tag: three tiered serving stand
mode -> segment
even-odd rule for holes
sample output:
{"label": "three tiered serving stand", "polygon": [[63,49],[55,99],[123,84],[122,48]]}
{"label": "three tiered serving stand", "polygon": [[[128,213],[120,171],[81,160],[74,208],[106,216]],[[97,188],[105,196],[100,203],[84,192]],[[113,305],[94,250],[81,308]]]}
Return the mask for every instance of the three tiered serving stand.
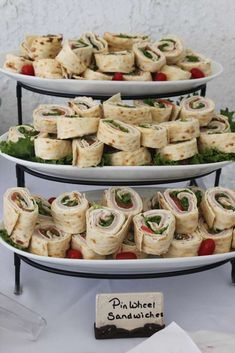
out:
{"label": "three tiered serving stand", "polygon": [[[67,276],[101,279],[142,279],[168,277],[191,274],[208,270],[222,265],[230,261],[232,266],[232,282],[235,283],[235,256],[231,259],[227,259],[210,264],[197,266],[190,268],[173,271],[148,273],[106,273],[84,272],[68,270],[62,268],[45,265],[20,254],[14,252],[15,280],[15,294],[21,294],[21,283],[20,279],[21,265],[22,261],[28,265],[44,271]],[[214,186],[218,186],[220,181],[221,172],[221,168],[209,172],[198,176],[177,178],[178,179],[160,180],[151,180],[147,181],[139,180],[135,182],[125,181],[95,180],[74,179],[56,176],[37,171],[20,164],[16,164],[16,169],[17,187],[25,187],[25,173],[33,176],[39,178],[56,182],[72,184],[102,186],[125,186],[129,185],[136,186],[157,185],[162,184],[175,183],[187,181],[192,185],[197,185],[197,179],[202,178],[212,173],[215,173]],[[72,98],[87,95],[81,94],[51,91],[30,86],[17,80],[16,90],[18,117],[18,124],[23,124],[22,101],[22,96],[23,90],[29,91],[43,95],[65,98]],[[206,96],[206,84],[194,88],[182,91],[171,93],[144,95],[122,95],[123,100],[152,98],[166,98],[183,96],[198,92],[202,96]],[[88,94],[94,99],[103,101],[111,97],[107,95]]]}

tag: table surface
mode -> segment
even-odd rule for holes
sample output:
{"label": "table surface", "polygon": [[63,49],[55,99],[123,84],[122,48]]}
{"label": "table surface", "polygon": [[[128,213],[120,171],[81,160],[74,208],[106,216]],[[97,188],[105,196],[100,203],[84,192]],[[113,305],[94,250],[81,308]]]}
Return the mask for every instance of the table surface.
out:
{"label": "table surface", "polygon": [[[125,353],[144,339],[129,339],[98,341],[94,339],[93,326],[95,318],[95,297],[97,293],[159,291],[163,292],[165,303],[165,315],[166,325],[175,320],[183,328],[188,331],[211,330],[235,333],[234,325],[235,309],[235,288],[231,283],[230,275],[231,265],[227,264],[219,268],[201,273],[172,278],[140,280],[106,280],[84,279],[60,276],[38,270],[22,263],[21,274],[23,293],[19,296],[13,295],[14,285],[14,275],[13,254],[1,246],[0,251],[0,291],[41,314],[47,321],[47,326],[36,343],[17,336],[12,332],[0,329],[0,353],[26,353],[30,352],[37,353],[111,353]],[[77,189],[85,191],[85,187],[76,186],[50,182],[27,176],[26,185],[32,192],[41,194],[47,197],[57,195],[66,190]],[[1,198],[6,188],[16,186],[14,165],[0,158],[0,188]],[[2,202],[0,202],[0,215],[2,215]]]}

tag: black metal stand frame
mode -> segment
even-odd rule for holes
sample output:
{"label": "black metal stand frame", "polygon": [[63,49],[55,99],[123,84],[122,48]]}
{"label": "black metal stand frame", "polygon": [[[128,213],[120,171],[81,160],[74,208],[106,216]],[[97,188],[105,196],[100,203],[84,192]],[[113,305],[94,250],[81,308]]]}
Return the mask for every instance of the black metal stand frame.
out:
{"label": "black metal stand frame", "polygon": [[[194,267],[189,269],[183,270],[163,272],[132,274],[114,274],[92,273],[72,271],[65,270],[43,265],[24,256],[14,253],[15,277],[15,289],[14,293],[18,295],[22,293],[20,278],[21,260],[31,266],[44,271],[67,276],[88,278],[101,279],[140,279],[155,278],[170,277],[191,274],[208,270],[221,266],[230,261],[232,265],[232,282],[235,283],[235,258],[231,260],[225,260],[208,265]],[[32,175],[39,178],[53,181],[63,183],[86,185],[91,185],[108,186],[118,185],[120,186],[131,185],[131,183],[126,181],[119,182],[115,181],[91,181],[74,179],[70,179],[49,175],[32,170],[24,166],[16,164],[16,168],[17,186],[21,187],[25,187],[25,173]],[[40,94],[68,98],[73,98],[77,96],[82,96],[86,93],[80,94],[73,94],[53,92],[44,90],[29,86],[17,81],[16,90],[17,101],[18,123],[20,126],[23,122],[22,113],[22,89],[28,90]],[[139,181],[132,184],[136,185],[153,185],[166,184],[176,182],[190,181],[190,185],[197,185],[196,179],[204,177],[212,173],[215,173],[215,179],[214,186],[218,186],[220,181],[221,169],[195,177],[189,178],[183,178],[171,180],[165,180]],[[201,85],[201,86],[188,90],[174,93],[150,95],[130,96],[121,97],[125,100],[133,99],[156,98],[164,98],[181,96],[200,91],[201,96],[205,96],[206,92],[206,85]],[[107,99],[111,96],[90,95],[92,98],[101,100],[102,101]]]}

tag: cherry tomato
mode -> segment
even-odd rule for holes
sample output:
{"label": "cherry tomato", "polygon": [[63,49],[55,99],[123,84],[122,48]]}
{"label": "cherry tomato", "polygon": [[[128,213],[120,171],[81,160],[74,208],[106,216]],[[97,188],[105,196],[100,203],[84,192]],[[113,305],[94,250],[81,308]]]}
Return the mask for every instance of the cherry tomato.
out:
{"label": "cherry tomato", "polygon": [[35,75],[33,65],[27,64],[23,66],[21,70],[21,73],[25,75],[35,76],[33,75]]}
{"label": "cherry tomato", "polygon": [[205,75],[200,69],[196,68],[193,68],[190,70],[191,74],[191,79],[197,79],[205,77]]}
{"label": "cherry tomato", "polygon": [[119,81],[123,80],[123,74],[119,72],[116,72],[113,77],[112,80],[116,80]]}
{"label": "cherry tomato", "polygon": [[141,228],[143,231],[151,234],[154,234],[154,232],[148,227],[144,225],[142,225]]}
{"label": "cherry tomato", "polygon": [[179,199],[175,196],[171,196],[172,199],[176,205],[179,210],[184,211],[184,210]]}
{"label": "cherry tomato", "polygon": [[215,249],[215,241],[212,239],[206,239],[202,241],[198,251],[198,256],[202,256],[209,255],[213,254]]}
{"label": "cherry tomato", "polygon": [[52,197],[48,199],[48,201],[51,205],[52,203],[56,198],[57,197]]}
{"label": "cherry tomato", "polygon": [[155,74],[154,77],[154,81],[167,81],[167,76],[163,73],[159,72]]}
{"label": "cherry tomato", "polygon": [[72,259],[83,259],[83,257],[82,253],[78,250],[73,249],[69,249],[66,254],[66,257]]}
{"label": "cherry tomato", "polygon": [[137,259],[137,257],[135,253],[131,252],[121,252],[117,254],[116,257],[117,260],[121,260],[132,259]]}

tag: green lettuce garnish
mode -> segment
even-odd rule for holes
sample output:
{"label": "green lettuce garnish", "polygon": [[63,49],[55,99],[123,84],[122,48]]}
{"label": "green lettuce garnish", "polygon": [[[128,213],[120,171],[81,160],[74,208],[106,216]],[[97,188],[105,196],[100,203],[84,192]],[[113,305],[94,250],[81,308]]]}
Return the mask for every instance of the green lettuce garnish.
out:
{"label": "green lettuce garnish", "polygon": [[1,152],[17,158],[28,160],[32,160],[30,159],[35,155],[34,148],[34,143],[28,135],[26,138],[21,138],[16,142],[8,141],[4,141],[0,142],[0,148]]}
{"label": "green lettuce garnish", "polygon": [[27,252],[28,251],[27,248],[25,248],[19,245],[14,243],[11,239],[9,235],[8,235],[6,230],[4,229],[0,229],[0,236],[5,242],[14,247],[17,249],[22,250]]}
{"label": "green lettuce garnish", "polygon": [[34,144],[34,140],[33,142],[30,137],[25,137],[27,138],[21,138],[16,142],[8,141],[4,141],[0,142],[0,151],[3,153],[7,154],[16,158],[22,159],[34,162],[50,164],[54,164],[71,165],[72,163],[72,155],[67,156],[61,159],[55,160],[45,160],[35,156]]}
{"label": "green lettuce garnish", "polygon": [[102,156],[100,164],[97,166],[101,167],[105,166],[109,166],[113,165],[111,163],[111,153],[104,153]]}
{"label": "green lettuce garnish", "polygon": [[226,107],[225,109],[221,109],[220,112],[220,114],[226,116],[228,118],[230,126],[231,132],[235,132],[235,121],[233,120],[233,116],[235,112],[235,111],[228,111],[230,110]]}

